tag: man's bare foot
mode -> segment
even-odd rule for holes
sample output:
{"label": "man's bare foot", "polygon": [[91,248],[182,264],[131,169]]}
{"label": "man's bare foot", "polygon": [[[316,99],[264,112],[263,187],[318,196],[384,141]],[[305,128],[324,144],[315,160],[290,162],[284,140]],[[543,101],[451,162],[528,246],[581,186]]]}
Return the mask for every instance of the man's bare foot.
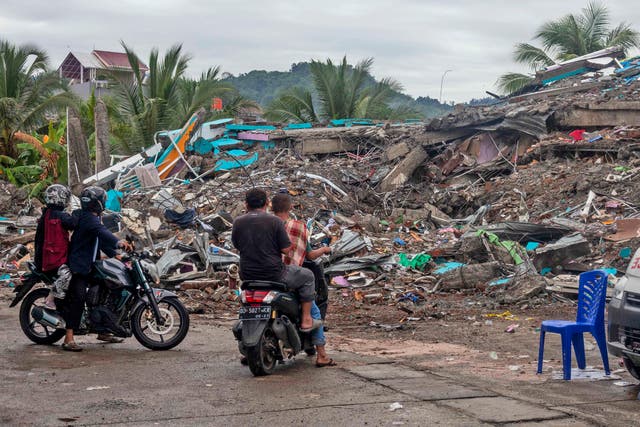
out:
{"label": "man's bare foot", "polygon": [[50,293],[46,298],[44,303],[44,307],[48,309],[53,310],[55,311],[57,308],[55,303],[54,296]]}
{"label": "man's bare foot", "polygon": [[328,363],[331,359],[330,356],[329,358],[326,354],[323,356],[318,355],[316,359],[316,364],[324,364]]}

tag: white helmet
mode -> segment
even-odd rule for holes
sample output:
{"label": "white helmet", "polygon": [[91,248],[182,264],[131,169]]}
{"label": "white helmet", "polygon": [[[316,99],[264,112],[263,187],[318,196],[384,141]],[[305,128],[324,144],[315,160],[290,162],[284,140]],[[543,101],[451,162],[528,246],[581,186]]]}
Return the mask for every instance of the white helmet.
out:
{"label": "white helmet", "polygon": [[59,184],[53,184],[46,189],[44,193],[44,197],[46,205],[50,207],[58,207],[62,208],[66,207],[68,201],[71,195],[70,190],[66,186]]}

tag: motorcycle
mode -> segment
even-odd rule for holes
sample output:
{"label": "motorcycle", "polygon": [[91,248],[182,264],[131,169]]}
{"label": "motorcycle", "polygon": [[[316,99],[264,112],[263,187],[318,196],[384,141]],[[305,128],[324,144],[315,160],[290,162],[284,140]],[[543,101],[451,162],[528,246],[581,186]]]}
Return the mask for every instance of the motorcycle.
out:
{"label": "motorcycle", "polygon": [[309,355],[315,354],[315,350],[311,342],[311,334],[300,331],[300,323],[301,317],[299,300],[296,294],[290,291],[285,283],[265,281],[244,281],[241,287],[241,297],[242,305],[239,311],[239,320],[232,329],[241,353],[247,358],[248,365],[253,375],[258,376],[268,375],[272,373],[277,363],[289,359],[304,350]]}
{"label": "motorcycle", "polygon": [[[151,288],[151,283],[159,283],[159,275],[155,264],[147,260],[145,254],[132,253],[123,255],[121,259],[113,258],[96,261],[90,275],[85,308],[83,313],[80,330],[76,331],[77,335],[113,333],[117,337],[127,338],[133,336],[144,346],[153,350],[168,350],[180,344],[187,335],[189,328],[189,317],[188,312],[175,293],[162,289]],[[44,301],[53,282],[52,278],[38,271],[33,263],[29,263],[30,272],[21,277],[21,283],[13,289],[16,294],[9,307],[13,307],[22,301],[20,306],[19,321],[24,334],[36,344],[54,344],[65,335],[64,321],[58,312],[44,307]],[[37,287],[41,283],[47,287]],[[64,301],[60,303],[64,310]]]}

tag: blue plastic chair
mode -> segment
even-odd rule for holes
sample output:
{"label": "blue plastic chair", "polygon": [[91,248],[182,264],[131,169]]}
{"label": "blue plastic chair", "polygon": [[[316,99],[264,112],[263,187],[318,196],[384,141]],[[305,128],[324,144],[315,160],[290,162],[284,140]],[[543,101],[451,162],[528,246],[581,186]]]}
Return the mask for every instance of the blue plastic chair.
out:
{"label": "blue plastic chair", "polygon": [[606,375],[610,374],[608,359],[604,318],[608,273],[602,270],[595,270],[583,273],[579,277],[578,308],[575,322],[562,320],[546,320],[542,322],[540,330],[540,339],[537,374],[542,373],[545,336],[546,332],[561,334],[563,369],[563,380],[571,380],[571,349],[572,343],[576,356],[577,364],[580,369],[585,369],[586,365],[583,335],[587,331],[594,336],[600,351]]}

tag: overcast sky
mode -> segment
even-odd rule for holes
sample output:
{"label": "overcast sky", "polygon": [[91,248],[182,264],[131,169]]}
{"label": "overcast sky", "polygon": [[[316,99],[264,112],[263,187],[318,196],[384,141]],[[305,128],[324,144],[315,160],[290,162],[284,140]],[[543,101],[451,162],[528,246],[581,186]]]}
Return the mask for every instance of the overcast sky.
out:
{"label": "overcast sky", "polygon": [[[126,1],[50,0],[1,0],[0,5],[0,37],[15,43],[34,42],[49,53],[52,67],[57,67],[69,50],[88,52],[94,49],[121,51],[119,41],[123,40],[145,58],[152,47],[157,46],[161,51],[180,41],[193,57],[189,72],[194,75],[211,66],[220,65],[222,69],[235,75],[257,69],[287,71],[292,63],[312,59],[340,59],[345,53],[352,64],[366,57],[375,57],[373,73],[377,78],[390,76],[400,81],[409,95],[439,97],[441,78],[445,70],[452,69],[445,78],[443,99],[457,102],[486,96],[484,90],[493,90],[497,76],[507,71],[527,71],[511,60],[514,43],[521,41],[529,41],[538,27],[544,22],[581,9],[587,0],[538,0],[534,2],[491,0],[423,0],[367,1],[203,0],[130,0]],[[640,10],[632,0],[608,0],[607,4],[613,22],[627,21],[640,30]]]}

